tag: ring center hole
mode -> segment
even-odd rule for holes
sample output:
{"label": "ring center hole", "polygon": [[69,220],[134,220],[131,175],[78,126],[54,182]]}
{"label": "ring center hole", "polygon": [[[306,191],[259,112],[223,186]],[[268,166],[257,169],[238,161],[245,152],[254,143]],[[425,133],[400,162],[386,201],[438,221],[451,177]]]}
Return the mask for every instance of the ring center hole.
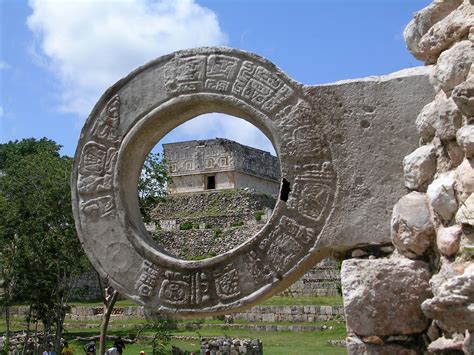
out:
{"label": "ring center hole", "polygon": [[185,260],[199,260],[213,257],[235,248],[255,235],[266,223],[271,215],[280,192],[280,166],[271,142],[259,129],[243,119],[219,113],[212,113],[195,117],[171,131],[157,143],[148,156],[142,169],[138,187],[140,209],[143,220],[151,238],[163,249],[177,258]]}

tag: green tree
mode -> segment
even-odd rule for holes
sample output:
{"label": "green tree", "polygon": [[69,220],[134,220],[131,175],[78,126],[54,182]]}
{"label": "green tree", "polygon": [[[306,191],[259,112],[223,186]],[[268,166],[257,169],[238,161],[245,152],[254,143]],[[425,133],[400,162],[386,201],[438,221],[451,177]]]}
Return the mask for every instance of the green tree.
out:
{"label": "green tree", "polygon": [[152,219],[151,217],[152,211],[156,206],[158,202],[162,201],[162,200],[166,194],[167,185],[170,180],[167,170],[166,162],[165,161],[160,153],[150,153],[146,159],[142,169],[138,185],[138,190],[140,210],[145,223],[149,223]]}
{"label": "green tree", "polygon": [[72,162],[70,157],[61,157],[59,153],[60,146],[45,138],[40,140],[30,139],[0,144],[0,245],[1,267],[4,289],[3,306],[7,308],[13,299],[30,306],[30,316],[27,321],[34,319],[42,321],[46,333],[54,335],[55,349],[58,350],[67,308],[67,302],[76,276],[85,270],[89,265],[76,234],[71,208],[70,185],[70,177]]}

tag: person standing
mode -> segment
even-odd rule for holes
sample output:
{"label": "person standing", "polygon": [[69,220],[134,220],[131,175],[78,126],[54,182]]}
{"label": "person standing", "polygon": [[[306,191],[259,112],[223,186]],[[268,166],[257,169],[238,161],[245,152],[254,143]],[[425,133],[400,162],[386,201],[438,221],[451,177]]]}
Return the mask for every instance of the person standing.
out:
{"label": "person standing", "polygon": [[62,347],[61,355],[73,355],[73,351],[71,347],[69,347],[69,345],[67,341],[65,341],[64,344],[63,349]]}
{"label": "person standing", "polygon": [[88,343],[84,346],[85,353],[88,355],[96,355],[96,346],[95,341],[92,341]]}

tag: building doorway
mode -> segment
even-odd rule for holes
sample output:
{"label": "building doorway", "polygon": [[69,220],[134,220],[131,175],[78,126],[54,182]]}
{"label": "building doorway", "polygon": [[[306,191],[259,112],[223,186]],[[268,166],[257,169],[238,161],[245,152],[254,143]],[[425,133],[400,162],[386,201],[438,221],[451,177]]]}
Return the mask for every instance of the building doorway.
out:
{"label": "building doorway", "polygon": [[215,177],[215,175],[209,175],[211,176],[207,176],[206,183],[206,188],[207,190],[214,189],[216,188]]}

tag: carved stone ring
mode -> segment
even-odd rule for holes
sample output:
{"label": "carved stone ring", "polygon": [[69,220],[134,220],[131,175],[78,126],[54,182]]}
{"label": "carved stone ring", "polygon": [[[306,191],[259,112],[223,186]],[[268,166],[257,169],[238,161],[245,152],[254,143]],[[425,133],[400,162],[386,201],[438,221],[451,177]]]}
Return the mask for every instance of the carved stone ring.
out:
{"label": "carved stone ring", "polygon": [[[201,48],[163,56],[137,69],[106,91],[98,102],[84,125],[76,152],[72,180],[73,208],[79,236],[89,258],[102,276],[108,276],[111,283],[120,293],[147,307],[161,312],[194,315],[225,313],[245,308],[284,289],[306,271],[319,259],[315,245],[331,212],[338,186],[329,145],[319,131],[312,105],[305,99],[302,85],[290,79],[269,61],[250,53],[223,48]],[[158,141],[174,128],[192,118],[209,112],[218,112],[240,117],[255,125],[271,139],[280,160],[282,183],[281,195],[267,224],[247,242],[223,254],[202,261],[186,261],[178,259],[161,248],[148,234],[139,212],[137,182],[146,156]]]}

